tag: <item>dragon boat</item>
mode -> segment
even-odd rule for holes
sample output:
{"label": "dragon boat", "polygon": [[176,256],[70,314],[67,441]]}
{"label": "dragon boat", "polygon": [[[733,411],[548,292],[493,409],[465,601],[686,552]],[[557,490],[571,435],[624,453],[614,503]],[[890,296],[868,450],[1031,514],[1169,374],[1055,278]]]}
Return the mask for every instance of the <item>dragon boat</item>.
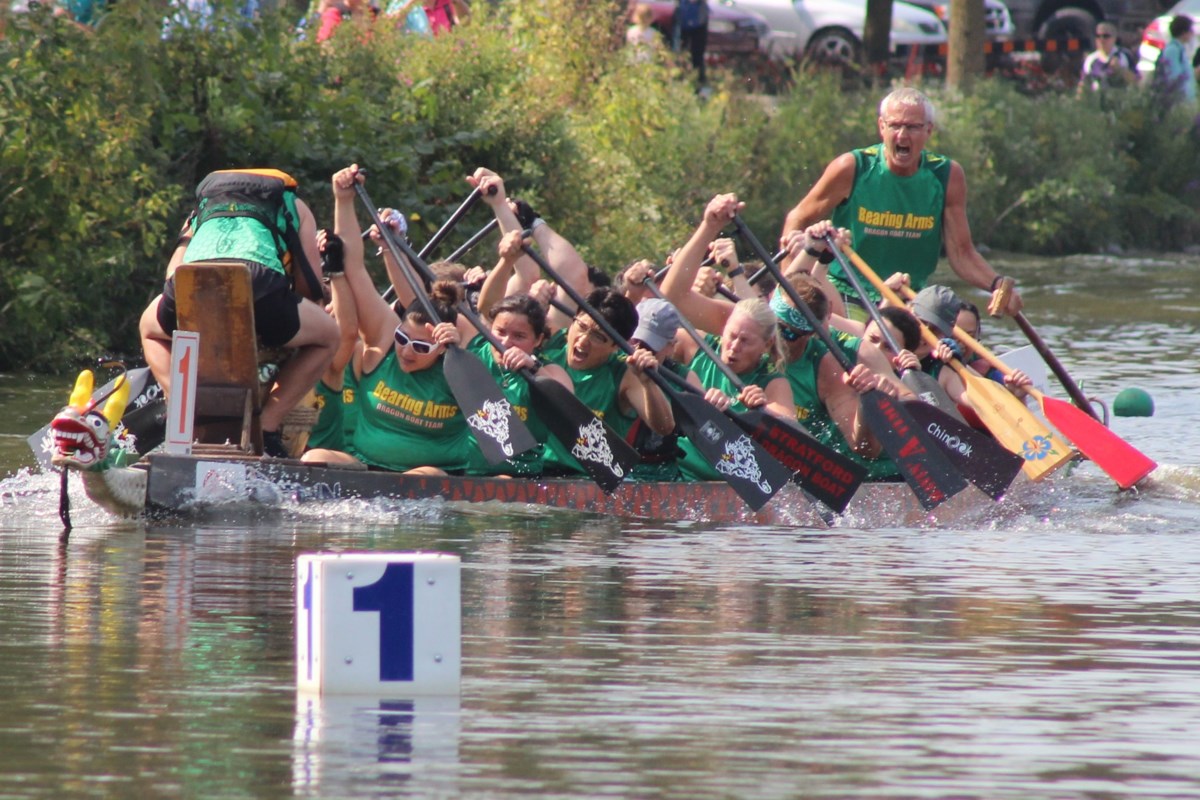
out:
{"label": "dragon boat", "polygon": [[[406,501],[439,498],[449,503],[485,504],[494,507],[546,507],[618,517],[722,523],[748,522],[823,527],[833,519],[829,510],[792,483],[755,512],[726,482],[622,482],[609,492],[588,479],[417,476],[263,457],[258,418],[262,394],[262,372],[254,337],[248,273],[229,264],[185,265],[176,272],[180,330],[196,332],[198,345],[194,396],[188,410],[186,446],[173,449],[165,431],[181,425],[170,417],[160,388],[147,369],[131,370],[95,390],[91,371],[81,374],[66,406],[28,442],[44,466],[79,475],[90,500],[114,515],[128,517],[143,514],[195,515],[217,506],[280,506],[288,503],[383,498]],[[860,485],[842,517],[865,526],[918,526],[949,523],[971,515],[995,516],[1014,504],[997,502],[973,486],[929,512],[905,482]],[[291,452],[303,452],[303,432]]]}

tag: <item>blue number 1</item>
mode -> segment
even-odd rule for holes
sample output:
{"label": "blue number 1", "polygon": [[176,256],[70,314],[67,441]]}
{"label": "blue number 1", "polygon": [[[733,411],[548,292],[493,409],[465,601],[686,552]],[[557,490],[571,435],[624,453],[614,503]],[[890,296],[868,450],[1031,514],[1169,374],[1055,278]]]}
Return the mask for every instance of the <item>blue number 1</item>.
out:
{"label": "blue number 1", "polygon": [[414,610],[413,605],[414,567],[413,563],[389,563],[380,579],[372,585],[353,588],[353,611],[379,611],[380,638],[379,647],[380,654],[379,675],[380,681],[412,681],[414,669],[413,637],[414,633]]}

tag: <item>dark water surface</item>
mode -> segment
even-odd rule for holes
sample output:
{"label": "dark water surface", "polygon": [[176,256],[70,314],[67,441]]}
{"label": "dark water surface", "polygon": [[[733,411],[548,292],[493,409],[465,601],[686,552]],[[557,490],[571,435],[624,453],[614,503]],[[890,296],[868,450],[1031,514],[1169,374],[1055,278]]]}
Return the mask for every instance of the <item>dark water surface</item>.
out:
{"label": "dark water surface", "polygon": [[[1104,475],[1088,464],[984,528],[806,530],[618,521],[539,509],[504,514],[429,502],[306,504],[263,513],[180,524],[118,523],[89,508],[77,483],[72,493],[75,528],[66,547],[59,546],[57,477],[33,472],[24,439],[66,401],[70,380],[0,376],[0,797],[906,797],[1053,798],[1200,797],[1200,421],[1196,402],[1200,258],[996,260],[1026,288],[1027,313],[1088,393],[1110,401],[1121,388],[1140,385],[1157,401],[1153,418],[1114,418],[1112,428],[1162,465],[1138,492],[1119,494]],[[301,552],[416,550],[453,552],[463,559],[463,679],[460,699],[309,699],[294,691],[293,564]],[[985,338],[999,350],[1024,343],[1012,323],[985,323]]]}

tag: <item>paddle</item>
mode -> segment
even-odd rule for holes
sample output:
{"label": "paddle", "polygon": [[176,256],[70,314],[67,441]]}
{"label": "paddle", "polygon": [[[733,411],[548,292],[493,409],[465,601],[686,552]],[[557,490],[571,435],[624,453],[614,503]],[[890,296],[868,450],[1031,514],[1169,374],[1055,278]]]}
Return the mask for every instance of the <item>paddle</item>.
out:
{"label": "paddle", "polygon": [[[476,205],[481,198],[481,190],[476,187],[426,243],[417,254],[423,259],[427,258],[432,252],[465,215]],[[383,299],[389,302],[395,297],[396,289],[390,285],[383,295]],[[454,261],[459,254],[458,251],[446,260]],[[494,194],[496,190],[493,186],[490,194]],[[363,232],[363,238],[367,236],[369,232]]]}
{"label": "paddle", "polygon": [[[860,411],[866,424],[925,508],[931,510],[966,488],[967,482],[949,461],[929,434],[924,431],[901,404],[880,390],[872,389],[860,395]],[[777,264],[739,215],[734,215],[733,221],[741,237],[754,251],[771,273],[780,287],[789,297],[845,371],[850,372],[854,366],[846,354],[825,329],[820,321],[781,273]]]}
{"label": "paddle", "polygon": [[[1078,448],[1080,452],[1116,481],[1121,490],[1130,488],[1156,468],[1157,464],[1086,412],[1067,402],[1049,397],[1033,387],[1026,387],[1027,391],[1037,399],[1047,420]],[[955,335],[990,364],[1006,375],[1014,372],[983,345],[956,326]]]}
{"label": "paddle", "polygon": [[[1025,405],[1001,385],[967,367],[957,357],[948,364],[963,381],[973,408],[991,433],[1006,448],[1024,459],[1023,470],[1031,480],[1041,480],[1075,457],[1075,451],[1055,435],[1033,415]],[[904,305],[902,301],[852,249],[845,248],[848,257],[860,273],[893,305]],[[922,335],[931,346],[936,346],[940,340],[938,336],[922,323]]]}
{"label": "paddle", "polygon": [[[902,401],[905,407],[941,447],[950,460],[969,481],[994,499],[1000,499],[1022,468],[1023,459],[1007,450],[990,437],[968,425],[959,413],[956,405],[935,378],[918,370],[904,369],[900,378],[920,399]],[[878,308],[866,292],[853,267],[849,264],[831,236],[826,235],[824,239],[894,353],[900,352],[900,345],[886,325]],[[946,407],[954,410],[953,414],[946,413]]]}
{"label": "paddle", "polygon": [[[772,456],[794,472],[793,479],[811,495],[834,511],[842,513],[866,476],[866,470],[856,462],[817,440],[797,422],[780,418],[757,407],[740,412],[728,408],[725,415],[732,419]],[[719,356],[690,322],[680,314],[680,324],[701,350],[717,367],[739,392],[747,385]],[[664,299],[660,290],[650,279],[643,284],[654,297]],[[699,391],[681,378],[684,386]]]}
{"label": "paddle", "polygon": [[[646,372],[672,403],[678,426],[702,455],[743,500],[755,511],[761,509],[791,478],[791,472],[768,454],[737,426],[701,397],[676,391],[657,369]],[[635,348],[611,326],[608,321],[548,264],[541,254],[527,244],[522,248],[556,284],[563,288],[578,308],[586,312],[612,341],[629,356]]]}
{"label": "paddle", "polygon": [[1013,317],[1019,327],[1046,364],[1054,374],[1076,406],[1097,421],[1100,421],[1092,404],[1066,370],[1064,366],[1050,349],[1022,312],[1017,312]]}
{"label": "paddle", "polygon": [[[443,369],[448,384],[486,459],[493,464],[501,463],[536,446],[537,441],[517,416],[488,369],[478,357],[456,345],[448,345],[443,356]],[[408,244],[397,239],[379,217],[378,211],[362,184],[356,181],[355,188],[383,239],[412,289],[417,301],[431,319],[440,319],[421,282],[401,255],[405,249],[415,256]]]}
{"label": "paddle", "polygon": [[[609,427],[565,386],[528,368],[517,371],[530,387],[530,403],[534,411],[550,431],[578,461],[592,479],[606,492],[610,493],[616,489],[634,466],[641,460],[637,451]],[[497,351],[504,352],[506,348],[464,299],[457,304],[457,309]],[[425,279],[432,282],[436,277],[420,256],[402,244],[399,248]]]}
{"label": "paddle", "polygon": [[498,220],[492,219],[482,228],[474,234],[458,248],[448,255],[445,260],[451,262],[456,262],[483,239],[499,226]]}

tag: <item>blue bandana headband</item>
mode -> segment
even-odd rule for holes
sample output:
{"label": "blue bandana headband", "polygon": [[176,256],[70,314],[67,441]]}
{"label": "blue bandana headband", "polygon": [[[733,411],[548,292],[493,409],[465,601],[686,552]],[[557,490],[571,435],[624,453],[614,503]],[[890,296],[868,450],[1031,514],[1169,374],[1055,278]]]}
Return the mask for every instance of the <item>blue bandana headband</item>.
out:
{"label": "blue bandana headband", "polygon": [[807,333],[815,331],[807,317],[797,308],[789,303],[783,295],[782,290],[777,287],[771,296],[769,304],[772,311],[781,322],[801,332]]}

